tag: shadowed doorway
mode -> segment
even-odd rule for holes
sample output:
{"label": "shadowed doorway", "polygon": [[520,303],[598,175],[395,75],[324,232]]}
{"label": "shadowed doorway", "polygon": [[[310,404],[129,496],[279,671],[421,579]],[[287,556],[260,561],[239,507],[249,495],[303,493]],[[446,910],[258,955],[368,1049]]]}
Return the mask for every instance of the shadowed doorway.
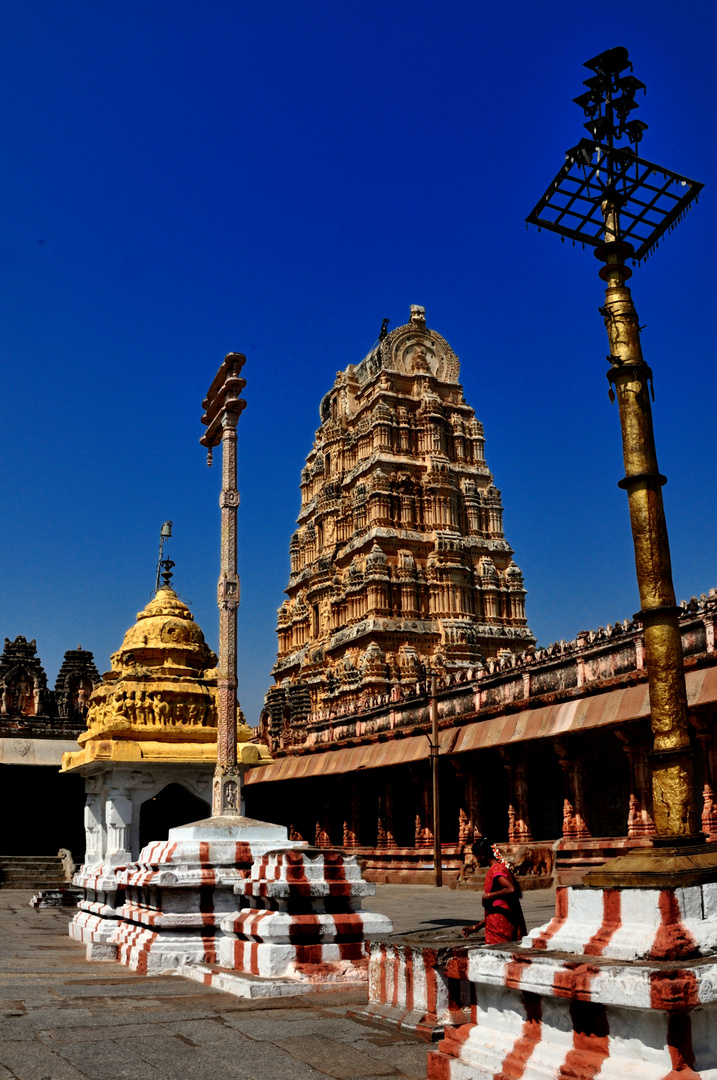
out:
{"label": "shadowed doorway", "polygon": [[140,811],[139,846],[140,850],[147,844],[154,841],[162,841],[168,839],[168,829],[208,817],[210,809],[208,803],[192,794],[180,784],[172,783],[163,789],[153,798],[142,804]]}

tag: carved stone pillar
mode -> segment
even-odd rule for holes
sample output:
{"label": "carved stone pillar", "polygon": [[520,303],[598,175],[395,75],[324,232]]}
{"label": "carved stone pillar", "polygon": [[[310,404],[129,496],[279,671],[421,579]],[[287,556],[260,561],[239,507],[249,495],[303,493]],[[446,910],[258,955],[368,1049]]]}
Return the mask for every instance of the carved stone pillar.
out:
{"label": "carved stone pillar", "polygon": [[96,789],[94,778],[90,778],[86,783],[86,800],[84,810],[85,842],[85,850],[84,863],[89,865],[101,863],[103,859],[105,845],[103,839],[101,799]]}
{"label": "carved stone pillar", "polygon": [[651,747],[651,739],[643,732],[630,726],[625,730],[615,731],[628,758],[630,767],[630,780],[629,803],[627,826],[627,838],[634,839],[655,834],[655,827],[652,815],[652,799],[651,774],[647,755]]}
{"label": "carved stone pillar", "polygon": [[108,794],[105,805],[106,841],[106,848],[104,861],[109,864],[116,865],[131,861],[131,853],[130,830],[132,822],[132,804],[128,791],[112,789]]}
{"label": "carved stone pillar", "polygon": [[314,846],[320,848],[331,847],[331,839],[327,827],[327,823],[325,819],[325,815],[322,813],[315,823],[315,829]]}
{"label": "carved stone pillar", "polygon": [[470,846],[476,838],[482,835],[482,819],[480,803],[478,778],[472,770],[467,769],[455,759],[449,759],[455,770],[456,781],[459,787],[459,822],[458,835],[459,843],[466,846]]}
{"label": "carved stone pillar", "polygon": [[323,790],[319,789],[317,792],[319,803],[316,815],[314,835],[314,846],[321,848],[331,847],[332,843],[329,829],[330,815],[330,809],[332,801],[333,791],[326,786]]}
{"label": "carved stone pillar", "polygon": [[560,764],[565,776],[565,795],[563,809],[563,838],[568,839],[580,839],[590,837],[590,832],[588,828],[584,802],[584,776],[581,758],[573,749],[564,743],[557,741],[554,745]]}
{"label": "carved stone pillar", "polygon": [[379,789],[378,802],[377,847],[383,849],[392,849],[396,848],[394,816],[394,797],[393,782],[390,778],[386,777]]}
{"label": "carved stone pillar", "polygon": [[360,802],[355,783],[348,781],[341,784],[343,799],[344,812],[342,845],[346,848],[354,848],[359,846],[359,824]]}
{"label": "carved stone pillar", "polygon": [[430,779],[417,779],[418,806],[415,821],[415,846],[420,847],[432,847],[433,843],[432,818],[432,789]]}
{"label": "carved stone pillar", "polygon": [[701,828],[709,842],[717,842],[717,734],[715,730],[714,717],[708,717],[692,713],[689,717],[702,751],[704,764],[703,797],[701,816]]}
{"label": "carved stone pillar", "polygon": [[509,788],[508,811],[508,838],[511,843],[531,842],[533,838],[530,826],[527,803],[527,785],[526,764],[521,750],[502,748],[501,753],[508,776]]}

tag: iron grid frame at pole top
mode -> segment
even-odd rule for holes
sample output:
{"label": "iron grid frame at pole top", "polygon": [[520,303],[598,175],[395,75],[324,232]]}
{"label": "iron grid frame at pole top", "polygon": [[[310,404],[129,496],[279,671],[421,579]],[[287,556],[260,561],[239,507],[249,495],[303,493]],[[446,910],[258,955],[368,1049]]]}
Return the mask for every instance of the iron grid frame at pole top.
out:
{"label": "iron grid frame at pole top", "polygon": [[239,501],[237,486],[237,422],[247,403],[239,396],[247,383],[240,374],[247,358],[241,353],[228,353],[212,383],[203,404],[202,422],[208,429],[199,441],[208,449],[208,462],[211,466],[213,449],[221,443],[222,450],[221,529],[220,576],[218,586],[219,630],[217,757],[212,796],[212,816],[241,813],[241,769],[237,763],[237,611],[241,595],[237,567],[237,512]]}
{"label": "iron grid frame at pole top", "polygon": [[[575,100],[589,119],[584,125],[591,136],[566,153],[566,162],[526,221],[594,247],[596,257],[604,264],[599,273],[606,285],[604,307],[600,308],[609,338],[609,396],[619,404],[625,475],[618,485],[627,491],[641,609],[635,617],[643,623],[653,739],[651,765],[656,844],[666,849],[705,840],[698,829],[682,647],[673,582],[668,537],[661,488],[666,481],[658,469],[651,410],[652,373],[642,356],[639,321],[627,282],[632,272],[624,262],[644,258],[696,199],[703,185],[637,157],[637,147],[648,125],[631,117],[637,107],[634,95],[645,86],[625,70],[633,71],[626,48],[617,46],[585,63],[594,74],[584,82],[588,89]],[[630,145],[615,146],[623,139]]]}
{"label": "iron grid frame at pole top", "polygon": [[577,146],[566,152],[566,163],[526,220],[530,224],[559,233],[564,238],[598,247],[604,241],[604,220],[601,207],[612,181],[612,189],[620,198],[621,239],[633,244],[633,261],[640,262],[654,250],[663,234],[673,229],[690,209],[693,201],[698,201],[703,185],[684,176],[638,157],[627,148],[606,147],[583,138]]}
{"label": "iron grid frame at pole top", "polygon": [[627,255],[639,262],[654,249],[665,232],[671,231],[698,198],[703,184],[637,156],[637,148],[648,126],[632,116],[638,107],[635,97],[639,91],[645,92],[645,85],[625,70],[633,68],[626,48],[617,46],[584,63],[594,74],[583,83],[589,89],[574,99],[588,118],[584,126],[591,136],[565,152],[565,163],[525,222],[555,232],[566,238],[596,247],[603,243],[605,226],[602,204],[607,197],[620,206],[620,235],[612,238],[630,244],[633,250]]}

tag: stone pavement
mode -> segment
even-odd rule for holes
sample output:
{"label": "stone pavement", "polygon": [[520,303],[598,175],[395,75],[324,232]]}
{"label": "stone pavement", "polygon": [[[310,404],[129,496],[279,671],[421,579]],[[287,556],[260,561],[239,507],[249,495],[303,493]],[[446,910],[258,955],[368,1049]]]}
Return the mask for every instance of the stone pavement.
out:
{"label": "stone pavement", "polygon": [[[427,1044],[413,1036],[346,1016],[348,1009],[366,1001],[366,991],[340,991],[299,997],[253,1001],[236,998],[176,976],[140,976],[115,963],[87,963],[82,949],[67,938],[68,909],[31,910],[29,891],[0,890],[0,1080],[213,1080],[220,1075],[228,1080],[370,1080],[375,1077],[417,1080],[426,1076]],[[480,917],[479,894],[425,886],[377,885],[377,896],[365,904],[392,917],[397,934],[449,931]],[[529,928],[553,915],[553,893],[527,893],[524,908]]]}
{"label": "stone pavement", "polygon": [[[446,887],[438,889],[428,885],[392,885],[376,884],[376,897],[363,900],[365,909],[379,911],[388,916],[394,923],[394,936],[415,935],[430,931],[446,932],[453,931],[452,936],[464,925],[474,923],[483,917],[483,909],[480,900],[480,893],[472,890],[452,890]],[[544,924],[552,918],[555,912],[555,889],[527,891],[523,896],[522,905],[528,929]],[[476,943],[481,943],[483,939],[482,933],[474,939]]]}

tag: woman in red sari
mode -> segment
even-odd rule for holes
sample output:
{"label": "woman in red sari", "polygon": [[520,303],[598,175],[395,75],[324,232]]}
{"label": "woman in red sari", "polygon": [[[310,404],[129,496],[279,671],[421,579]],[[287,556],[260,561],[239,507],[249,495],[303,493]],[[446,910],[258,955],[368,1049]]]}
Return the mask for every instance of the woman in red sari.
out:
{"label": "woman in red sari", "polygon": [[485,943],[495,945],[516,941],[526,935],[527,931],[520,901],[522,892],[510,869],[502,859],[497,848],[486,839],[482,838],[474,843],[471,850],[481,867],[488,867],[484,885],[482,903],[485,910],[485,918],[476,924],[464,928],[463,933],[465,937],[485,927]]}

